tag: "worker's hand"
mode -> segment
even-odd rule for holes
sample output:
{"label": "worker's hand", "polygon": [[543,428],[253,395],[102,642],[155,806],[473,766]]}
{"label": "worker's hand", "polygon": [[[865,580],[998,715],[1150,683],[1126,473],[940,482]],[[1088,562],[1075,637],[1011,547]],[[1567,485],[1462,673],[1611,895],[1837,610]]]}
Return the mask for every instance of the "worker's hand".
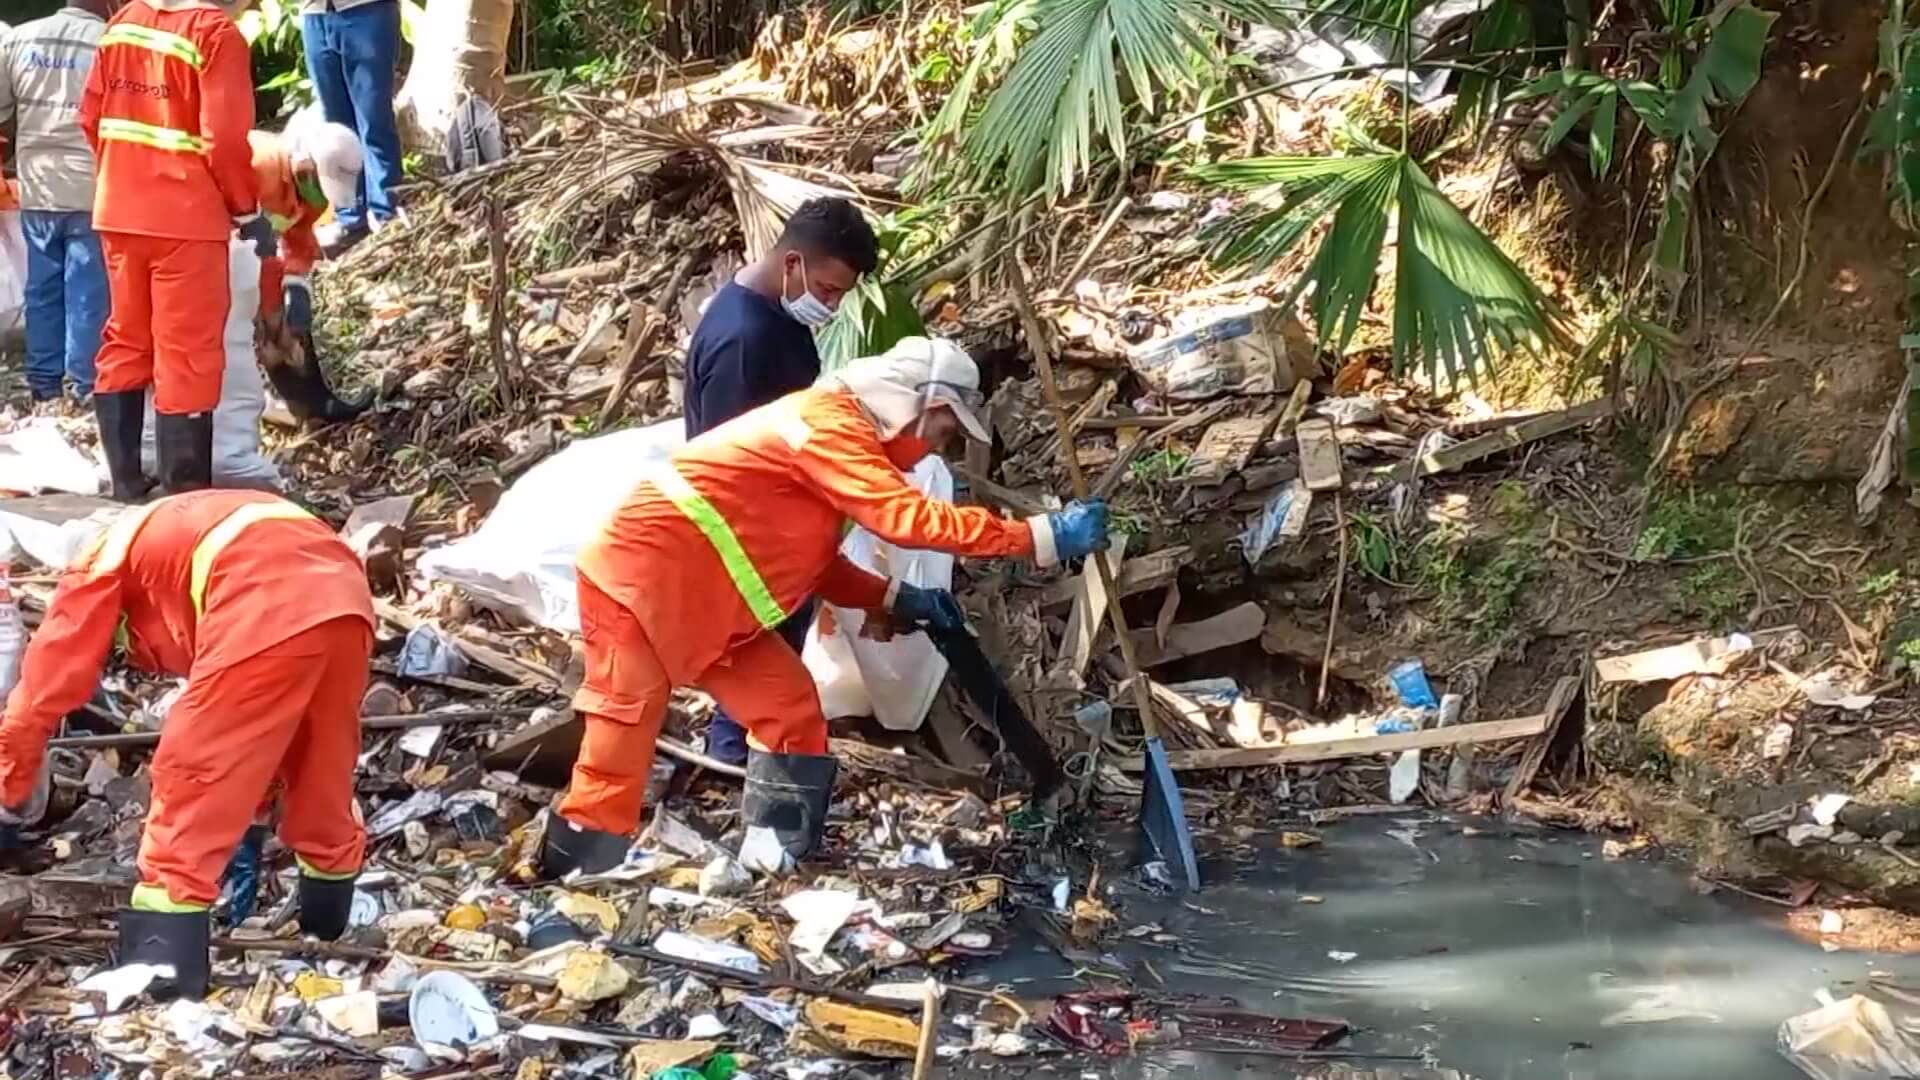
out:
{"label": "worker's hand", "polygon": [[897,621],[903,622],[912,627],[924,626],[943,631],[957,630],[965,626],[965,616],[950,592],[942,589],[925,589],[902,582],[898,586],[891,610]]}
{"label": "worker's hand", "polygon": [[277,240],[270,220],[258,212],[246,217],[235,219],[234,224],[241,238],[252,243],[256,255],[263,260],[276,257],[278,253]]}
{"label": "worker's hand", "polygon": [[1075,500],[1061,510],[1048,515],[1048,524],[1052,531],[1058,558],[1064,560],[1077,559],[1108,547],[1108,507],[1103,499],[1091,499],[1085,502]]}
{"label": "worker's hand", "polygon": [[290,277],[285,280],[283,288],[283,307],[287,327],[297,335],[309,332],[312,324],[312,301],[310,288],[304,279]]}

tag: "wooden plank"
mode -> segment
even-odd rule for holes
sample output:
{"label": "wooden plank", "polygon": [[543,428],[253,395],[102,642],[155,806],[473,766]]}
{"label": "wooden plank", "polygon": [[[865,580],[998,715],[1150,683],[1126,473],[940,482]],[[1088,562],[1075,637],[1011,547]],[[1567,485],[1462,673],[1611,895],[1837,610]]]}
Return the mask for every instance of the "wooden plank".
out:
{"label": "wooden plank", "polygon": [[1529,787],[1545,759],[1549,748],[1564,719],[1574,702],[1580,697],[1583,680],[1573,676],[1564,676],[1557,680],[1550,692],[1546,708],[1547,723],[1542,733],[1528,748],[1505,788],[1504,799],[1511,800],[1520,795]]}
{"label": "wooden plank", "polygon": [[1175,423],[1147,434],[1124,447],[1119,457],[1092,486],[1090,493],[1094,498],[1111,498],[1113,492],[1124,478],[1133,460],[1153,448],[1188,430],[1210,424],[1231,407],[1232,401],[1224,401],[1183,417]]}
{"label": "wooden plank", "polygon": [[953,471],[964,479],[971,493],[981,500],[997,504],[1024,517],[1037,516],[1048,512],[1048,507],[1037,497],[1016,489],[1002,485],[966,465],[953,466]]}
{"label": "wooden plank", "polygon": [[[1165,587],[1177,581],[1179,571],[1194,561],[1193,549],[1186,545],[1177,545],[1128,559],[1116,580],[1116,588],[1122,598]],[[1078,578],[1069,578],[1051,586],[1042,594],[1040,604],[1044,609],[1074,602],[1079,590]]]}
{"label": "wooden plank", "polygon": [[1257,603],[1247,602],[1219,615],[1189,623],[1175,625],[1168,630],[1164,647],[1155,640],[1155,630],[1148,628],[1133,632],[1135,650],[1143,666],[1153,666],[1253,640],[1261,635],[1266,621],[1265,611]]}
{"label": "wooden plank", "polygon": [[[1353,757],[1534,737],[1547,729],[1548,716],[1540,714],[1510,719],[1466,724],[1402,733],[1250,749],[1172,750],[1168,755],[1174,770],[1200,770],[1226,768],[1250,768],[1335,760]],[[1120,759],[1122,770],[1141,772],[1144,760],[1138,756]]]}
{"label": "wooden plank", "polygon": [[1612,397],[1604,397],[1571,408],[1526,419],[1512,425],[1424,455],[1420,459],[1421,475],[1431,475],[1454,470],[1497,453],[1561,433],[1611,415],[1615,411]]}
{"label": "wooden plank", "polygon": [[[1061,651],[1061,665],[1076,680],[1083,679],[1092,656],[1094,643],[1105,621],[1109,599],[1096,563],[1090,558],[1077,580],[1080,586],[1066,625]],[[1113,533],[1110,549],[1095,556],[1106,560],[1112,578],[1117,582],[1124,560],[1129,533]]]}
{"label": "wooden plank", "polygon": [[1149,679],[1148,684],[1154,702],[1176,718],[1187,728],[1196,733],[1207,743],[1218,745],[1220,740],[1214,731],[1207,711],[1195,701],[1159,682]]}
{"label": "wooden plank", "polygon": [[1297,429],[1301,474],[1307,487],[1315,492],[1341,489],[1343,485],[1342,464],[1338,441],[1333,424],[1325,419],[1313,419],[1300,422]]}
{"label": "wooden plank", "polygon": [[1310,379],[1302,378],[1296,384],[1273,432],[1282,437],[1291,436],[1304,414],[1311,396],[1312,386]]}
{"label": "wooden plank", "polygon": [[1224,420],[1209,427],[1189,460],[1181,481],[1190,485],[1216,485],[1243,468],[1259,446],[1265,442],[1278,417],[1277,412],[1265,415]]}
{"label": "wooden plank", "polygon": [[1597,659],[1593,664],[1596,677],[1600,683],[1666,681],[1692,675],[1723,674],[1740,658],[1797,631],[1797,627],[1791,626],[1758,631],[1746,636],[1751,648],[1736,648],[1730,637],[1702,638],[1679,644],[1618,656]]}

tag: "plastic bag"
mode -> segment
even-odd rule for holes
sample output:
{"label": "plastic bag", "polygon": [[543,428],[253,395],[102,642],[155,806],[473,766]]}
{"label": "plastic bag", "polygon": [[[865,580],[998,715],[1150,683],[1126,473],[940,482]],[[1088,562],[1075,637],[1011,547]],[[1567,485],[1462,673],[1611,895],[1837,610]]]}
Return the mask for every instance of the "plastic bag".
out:
{"label": "plastic bag", "polygon": [[27,249],[21,222],[20,212],[16,209],[0,210],[0,342],[24,335],[25,313],[25,291],[27,276]]}
{"label": "plastic bag", "polygon": [[[822,635],[820,619],[810,629],[802,658],[819,689],[823,711],[830,717],[871,715],[888,730],[909,731],[919,729],[947,673],[947,663],[925,634],[899,635],[884,643],[860,637],[866,613],[830,606],[834,630]],[[919,587],[950,589],[954,557],[942,552],[902,549],[884,542],[864,528],[855,528],[842,542],[841,553],[856,565]],[[906,477],[919,491],[935,499],[952,500],[954,487],[951,470],[939,456],[928,455]]]}
{"label": "plastic bag", "polygon": [[1866,994],[1857,994],[1783,1021],[1777,1034],[1781,1054],[1814,1080],[1883,1080],[1920,1075],[1920,1017],[1912,991],[1875,980]]}
{"label": "plastic bag", "polygon": [[[230,306],[224,333],[225,356],[220,401],[214,413],[212,476],[216,487],[278,490],[282,484],[278,470],[260,451],[259,427],[266,405],[265,384],[255,356],[255,324],[259,307],[261,262],[250,242],[236,238],[230,242],[229,261]],[[156,423],[150,395],[142,446],[143,467],[149,475],[157,475]]]}
{"label": "plastic bag", "polygon": [[453,583],[482,604],[520,615],[539,625],[566,633],[579,633],[575,565],[576,553],[652,468],[665,461],[684,441],[684,421],[674,417],[646,427],[628,429],[576,442],[532,468],[506,491],[480,528],[467,537],[422,555],[416,565],[424,581]]}

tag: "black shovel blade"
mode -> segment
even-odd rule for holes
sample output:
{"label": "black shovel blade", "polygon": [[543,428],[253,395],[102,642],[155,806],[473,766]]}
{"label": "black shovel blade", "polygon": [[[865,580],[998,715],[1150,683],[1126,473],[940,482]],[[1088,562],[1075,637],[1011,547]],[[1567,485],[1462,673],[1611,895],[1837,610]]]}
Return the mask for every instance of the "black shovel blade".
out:
{"label": "black shovel blade", "polygon": [[1026,716],[970,631],[964,628],[942,631],[929,626],[923,629],[948,663],[955,682],[976,708],[985,714],[1005,743],[1033,779],[1035,798],[1046,798],[1063,782],[1064,776],[1049,744]]}
{"label": "black shovel blade", "polygon": [[1180,789],[1162,739],[1153,737],[1146,740],[1144,777],[1139,825],[1147,845],[1155,856],[1167,865],[1175,884],[1184,891],[1197,892],[1201,888],[1196,855]]}

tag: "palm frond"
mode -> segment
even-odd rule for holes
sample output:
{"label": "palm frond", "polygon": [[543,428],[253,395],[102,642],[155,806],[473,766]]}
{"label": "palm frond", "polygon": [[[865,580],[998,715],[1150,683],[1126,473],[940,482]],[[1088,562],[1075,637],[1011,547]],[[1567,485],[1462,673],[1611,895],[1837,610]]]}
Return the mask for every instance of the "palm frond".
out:
{"label": "palm frond", "polygon": [[1225,163],[1196,170],[1199,179],[1254,193],[1255,208],[1215,226],[1208,235],[1216,261],[1236,267],[1270,266],[1292,252],[1319,222],[1332,218],[1313,256],[1294,284],[1294,297],[1307,293],[1319,337],[1325,347],[1338,351],[1350,344],[1373,295],[1390,221],[1398,225],[1394,266],[1393,348],[1397,366],[1422,365],[1433,380],[1471,378],[1499,352],[1564,350],[1572,345],[1566,318],[1532,280],[1445,196],[1411,157],[1397,153],[1376,153],[1344,158],[1276,157]]}
{"label": "palm frond", "polygon": [[1168,91],[1194,86],[1207,66],[1223,62],[1216,44],[1228,17],[1281,23],[1278,0],[1037,0],[1019,13],[1038,26],[962,141],[963,154],[978,174],[995,176],[1002,190],[1023,195],[1046,183],[1067,191],[1087,172],[1100,148],[1125,161],[1128,149],[1128,114],[1136,106],[1152,116]]}
{"label": "palm frond", "polygon": [[838,315],[817,333],[816,340],[823,372],[830,372],[857,358],[879,355],[905,337],[926,335],[926,327],[909,294],[898,285],[882,285],[877,274],[862,275],[855,289],[844,297]]}

